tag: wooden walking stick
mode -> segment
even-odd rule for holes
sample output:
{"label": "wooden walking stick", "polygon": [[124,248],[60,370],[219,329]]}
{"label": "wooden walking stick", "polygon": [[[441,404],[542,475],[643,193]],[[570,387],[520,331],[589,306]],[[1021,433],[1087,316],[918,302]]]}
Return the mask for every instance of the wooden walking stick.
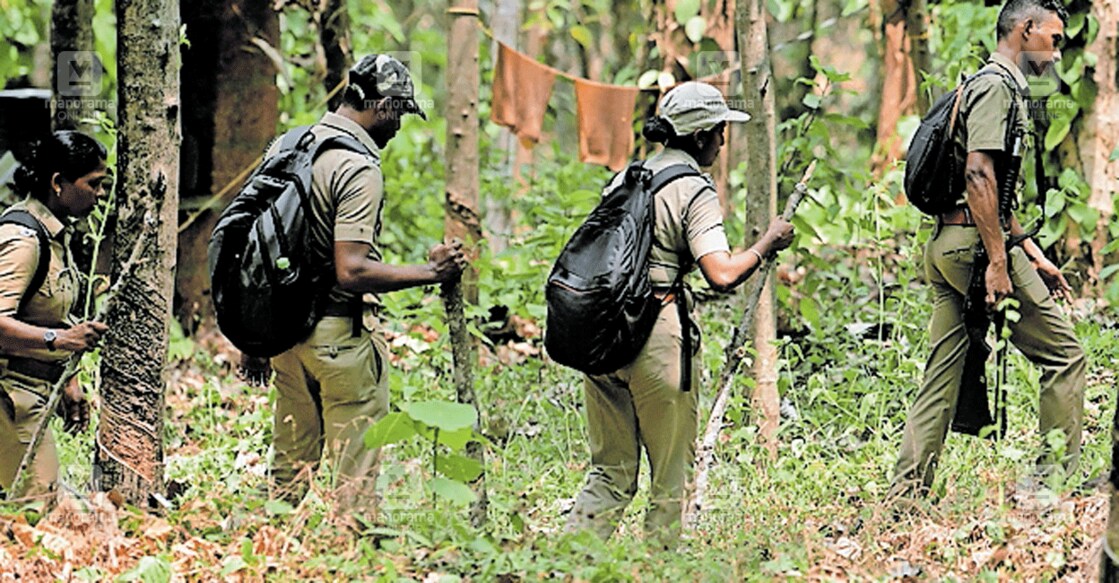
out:
{"label": "wooden walking stick", "polygon": [[[722,425],[734,379],[740,365],[746,354],[745,342],[762,292],[773,263],[768,261],[752,277],[753,283],[746,300],[746,309],[725,350],[725,365],[718,382],[719,390],[696,454],[696,479],[693,494],[686,507],[683,521],[686,528],[693,528],[702,509],[705,492],[707,488],[709,471],[713,461],[714,450]],[[816,166],[815,159],[807,168],[802,178],[796,185],[787,203],[782,218],[790,221],[807,191],[807,186]],[[743,423],[749,423],[747,416]]]}
{"label": "wooden walking stick", "polygon": [[[52,387],[45,406],[45,412],[34,433],[17,471],[11,489],[12,498],[17,499],[22,496],[30,473],[29,470],[35,459],[38,446],[44,436],[50,420],[61,399],[63,389],[76,372],[83,353],[74,353],[67,360],[62,374]],[[144,215],[144,228],[135,241],[128,259],[122,268],[121,275],[108,291],[104,302],[92,320],[99,322],[104,320],[115,298],[131,276],[134,268],[138,263],[151,224],[155,223],[150,211]]]}

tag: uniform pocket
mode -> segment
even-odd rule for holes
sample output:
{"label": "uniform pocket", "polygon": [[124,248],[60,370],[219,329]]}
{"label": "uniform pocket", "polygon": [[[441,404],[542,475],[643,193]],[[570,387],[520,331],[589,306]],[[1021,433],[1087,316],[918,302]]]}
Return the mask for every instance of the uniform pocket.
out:
{"label": "uniform pocket", "polygon": [[1049,299],[1050,293],[1048,288],[1021,248],[1017,247],[1011,250],[1012,273],[1013,279],[1012,283],[1023,299],[1037,305]]}

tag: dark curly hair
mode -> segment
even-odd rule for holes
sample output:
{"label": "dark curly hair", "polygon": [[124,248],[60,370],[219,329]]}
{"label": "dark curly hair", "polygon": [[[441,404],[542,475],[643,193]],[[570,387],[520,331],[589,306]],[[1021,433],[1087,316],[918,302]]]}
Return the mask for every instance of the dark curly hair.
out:
{"label": "dark curly hair", "polygon": [[1039,15],[1044,12],[1053,12],[1059,17],[1064,25],[1068,26],[1069,15],[1061,0],[1008,0],[1001,9],[997,21],[997,38],[1002,39],[1007,37],[1018,23],[1027,18]]}
{"label": "dark curly hair", "polygon": [[51,193],[51,180],[54,174],[58,173],[68,180],[74,181],[97,169],[108,155],[105,147],[92,137],[84,133],[76,131],[56,131],[42,138],[26,144],[13,152],[20,165],[15,171],[11,184],[12,191],[19,196],[28,196],[45,201]]}

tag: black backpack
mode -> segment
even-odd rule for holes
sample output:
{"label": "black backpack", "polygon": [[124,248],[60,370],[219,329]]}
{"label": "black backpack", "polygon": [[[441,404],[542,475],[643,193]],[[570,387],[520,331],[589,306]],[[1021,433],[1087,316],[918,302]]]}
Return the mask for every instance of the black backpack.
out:
{"label": "black backpack", "polygon": [[329,149],[345,149],[369,156],[370,151],[354,137],[338,136],[317,140],[309,125],[291,130],[282,136],[279,151],[258,167],[220,217],[211,236],[208,249],[208,263],[217,322],[223,334],[241,351],[254,357],[272,357],[284,352],[307,338],[322,315],[328,294],[335,281],[332,257],[313,253],[310,244],[310,199],[312,195],[312,165],[317,156]]}
{"label": "black backpack", "polygon": [[[956,209],[957,195],[965,189],[962,167],[958,167],[954,150],[956,146],[953,134],[963,95],[963,90],[972,79],[989,74],[997,74],[1010,84],[1005,74],[991,68],[985,68],[967,78],[952,91],[938,98],[921,121],[907,150],[904,189],[909,202],[923,213],[936,216]],[[1016,115],[1017,100],[1011,99],[1011,121]]]}
{"label": "black backpack", "polygon": [[[561,252],[547,280],[546,295],[547,310],[545,346],[552,360],[588,374],[603,374],[615,371],[633,361],[648,339],[661,308],[661,301],[654,296],[648,272],[651,246],[655,243],[653,228],[655,194],[672,181],[687,176],[700,176],[697,171],[685,165],[674,165],[654,174],[640,163],[633,163],[625,171],[623,183],[606,196],[576,231]],[[681,267],[675,283],[678,305],[683,306],[682,279],[687,270]],[[681,362],[690,363],[690,342],[686,342]],[[691,372],[682,368],[684,391]],[[685,339],[690,338],[689,323],[683,322]]]}
{"label": "black backpack", "polygon": [[9,209],[0,215],[0,224],[14,224],[22,226],[35,232],[38,242],[40,254],[36,269],[28,286],[21,297],[17,313],[22,314],[31,298],[39,291],[45,281],[48,272],[51,252],[48,234],[45,227],[28,211],[16,209],[16,210]]}

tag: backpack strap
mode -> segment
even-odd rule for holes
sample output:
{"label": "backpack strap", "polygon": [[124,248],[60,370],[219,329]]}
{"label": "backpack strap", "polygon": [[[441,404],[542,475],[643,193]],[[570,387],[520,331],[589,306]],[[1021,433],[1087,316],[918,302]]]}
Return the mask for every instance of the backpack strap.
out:
{"label": "backpack strap", "polygon": [[45,281],[49,267],[50,252],[50,238],[44,226],[30,212],[18,209],[8,211],[0,215],[0,224],[16,224],[35,231],[39,246],[39,257],[35,272],[28,286],[24,291],[20,301],[17,313],[22,314],[30,300],[39,290]]}

